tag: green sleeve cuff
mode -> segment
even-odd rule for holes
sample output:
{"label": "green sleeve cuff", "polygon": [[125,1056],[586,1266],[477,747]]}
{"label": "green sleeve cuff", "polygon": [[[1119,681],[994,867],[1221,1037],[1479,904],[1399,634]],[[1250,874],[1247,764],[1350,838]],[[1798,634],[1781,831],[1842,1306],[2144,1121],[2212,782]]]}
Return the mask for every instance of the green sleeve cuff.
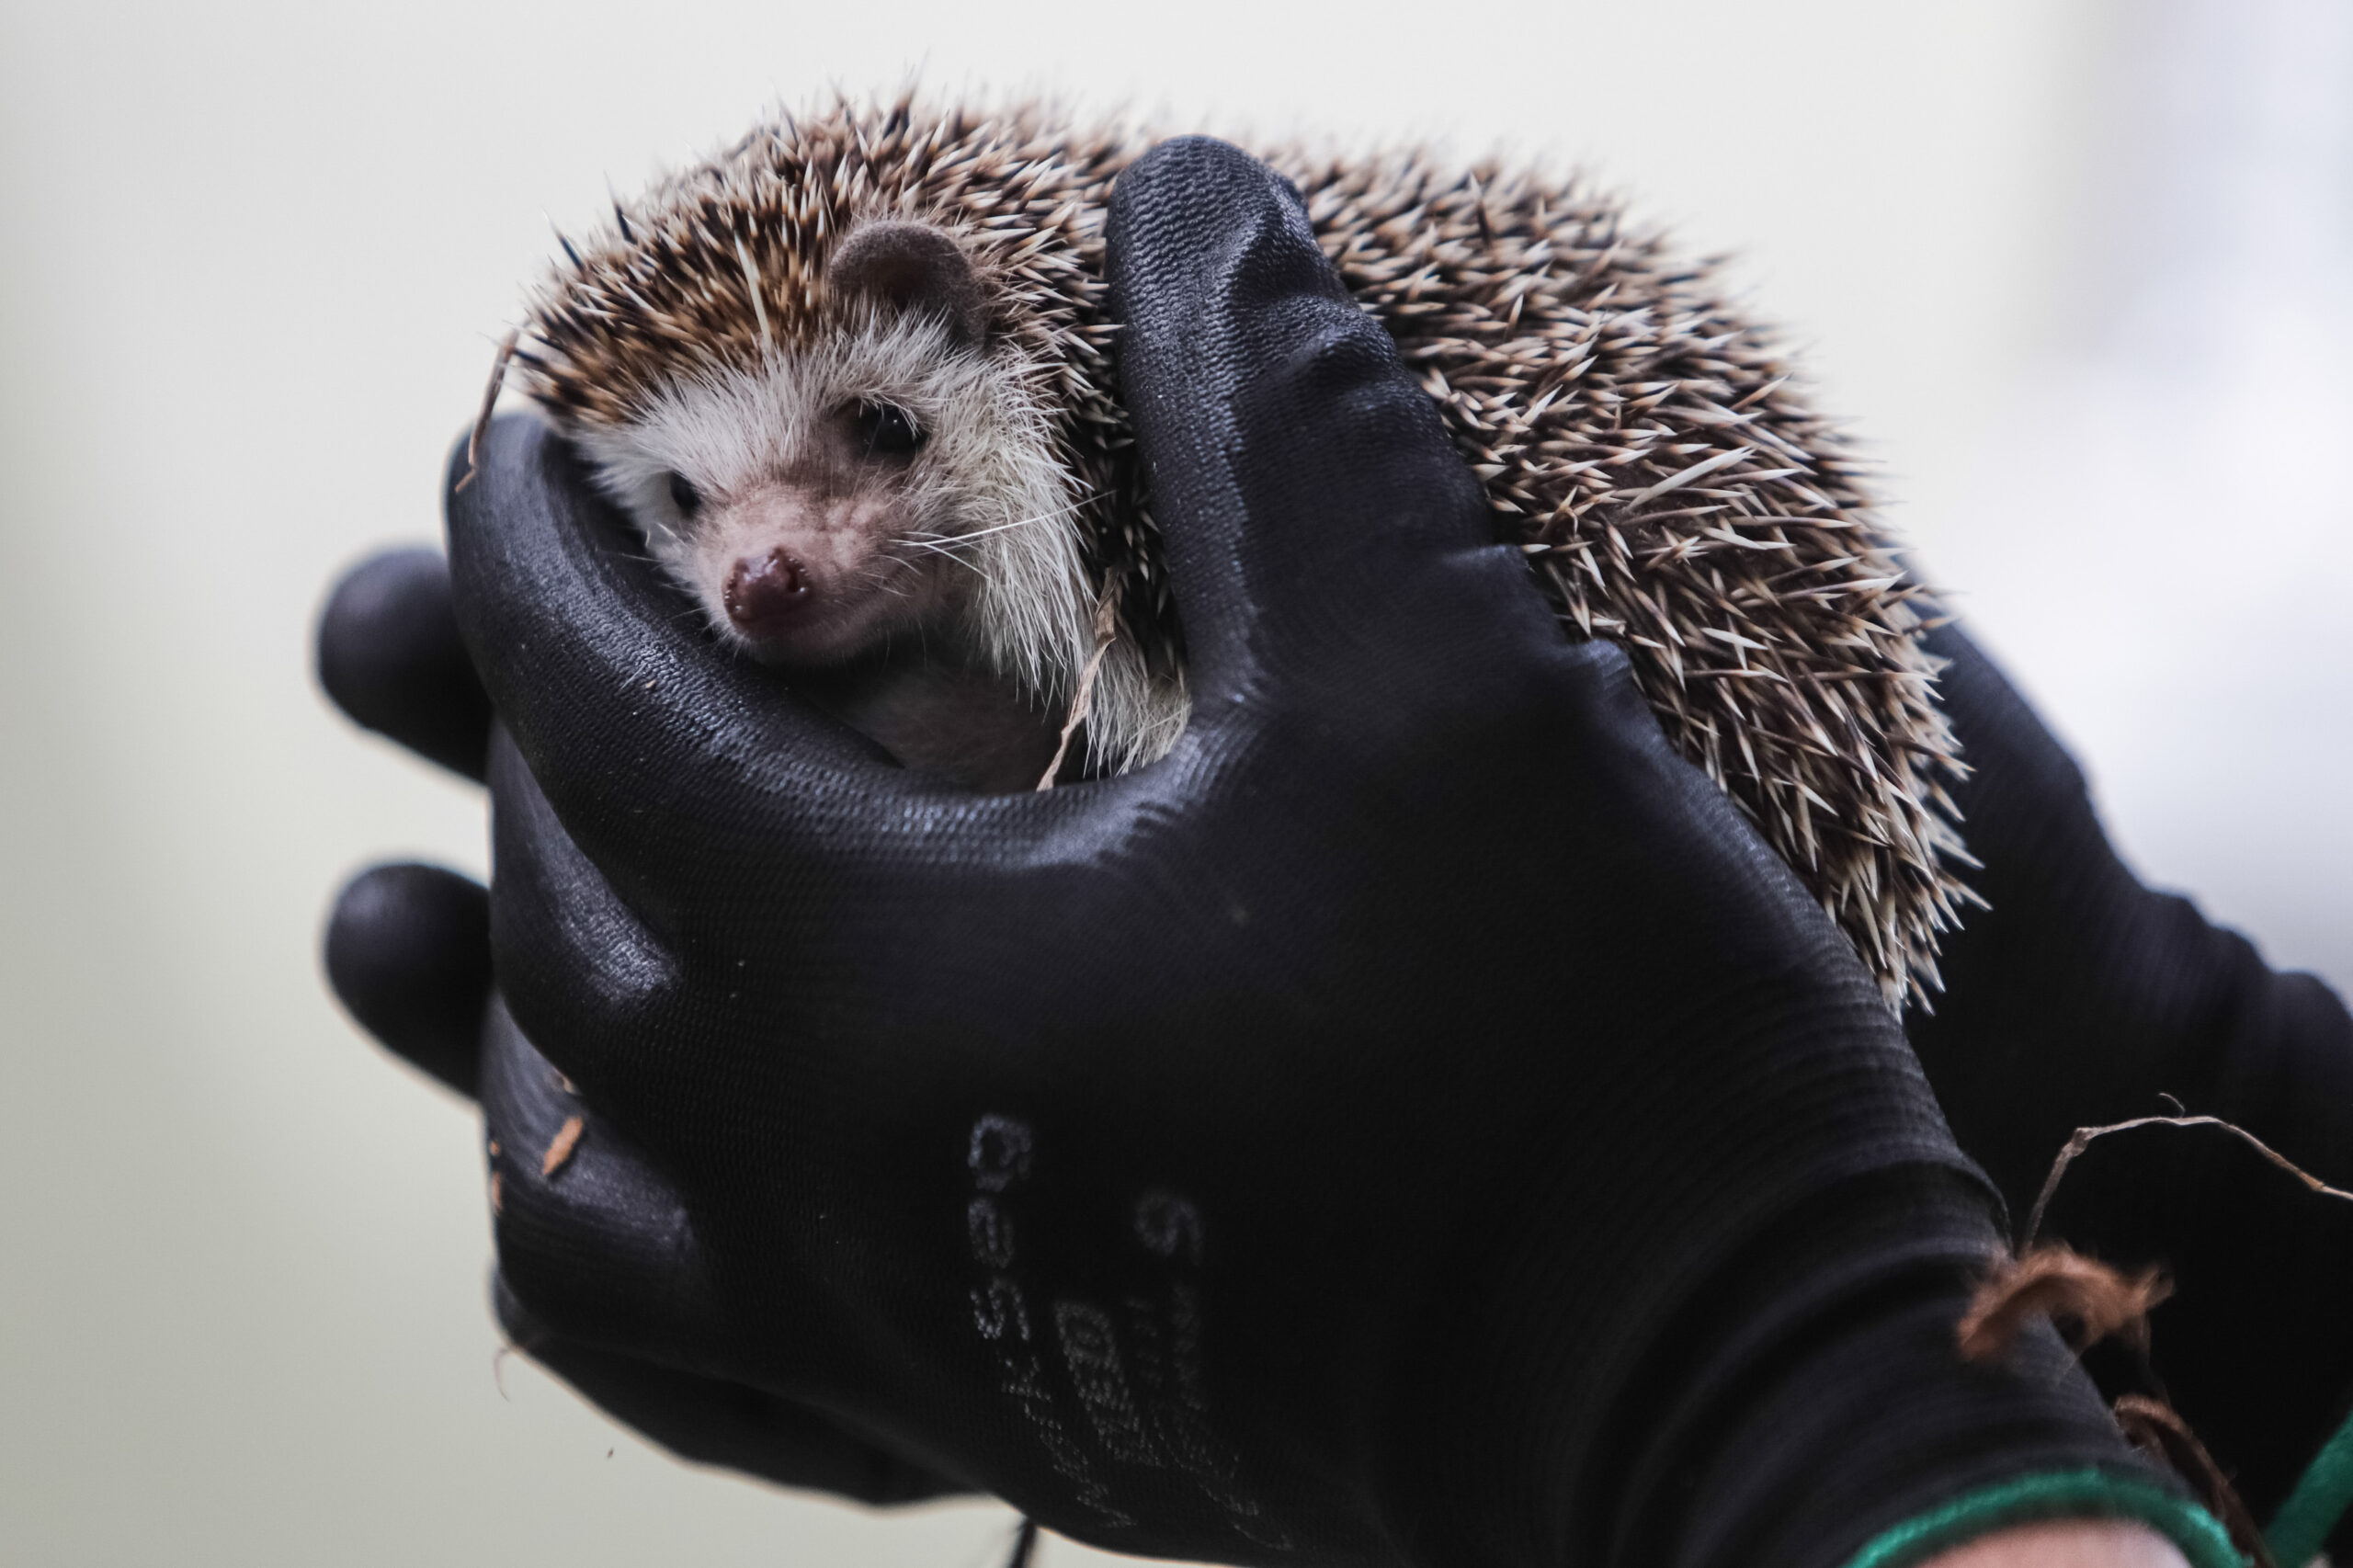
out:
{"label": "green sleeve cuff", "polygon": [[2353,1500],[2353,1415],[2347,1418],[2313,1460],[2264,1531],[2275,1561],[2285,1568],[2301,1568],[2322,1551],[2327,1537]]}
{"label": "green sleeve cuff", "polygon": [[[1847,1568],[1906,1568],[1951,1547],[2010,1526],[2054,1518],[2116,1518],[2143,1522],[2174,1541],[2194,1568],[2245,1568],[2245,1561],[2220,1522],[2201,1507],[2148,1481],[2097,1468],[2026,1475],[1971,1491],[1880,1533],[1848,1562]],[[2353,1442],[2346,1443],[2347,1480],[2353,1483]]]}

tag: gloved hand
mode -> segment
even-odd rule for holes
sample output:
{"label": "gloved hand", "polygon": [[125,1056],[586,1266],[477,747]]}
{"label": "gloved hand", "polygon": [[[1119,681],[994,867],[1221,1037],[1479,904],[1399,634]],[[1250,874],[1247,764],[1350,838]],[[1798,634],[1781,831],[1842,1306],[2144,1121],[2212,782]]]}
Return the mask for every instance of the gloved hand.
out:
{"label": "gloved hand", "polygon": [[502,1297],[542,1355],[754,1389],[926,1471],[998,1493],[1060,1530],[1124,1551],[1247,1562],[1775,1563],[1901,1562],[2022,1515],[2124,1512],[2159,1523],[2201,1563],[2230,1560],[2210,1526],[2133,1460],[2047,1329],[2000,1369],[1961,1365],[1952,1329],[1995,1237],[1994,1198],[1951,1144],[1913,1058],[1839,935],[1704,778],[1672,756],[1614,649],[1564,643],[1387,339],[1340,291],[1291,194],[1232,149],[1194,141],[1165,146],[1122,178],[1110,234],[1127,390],[1188,638],[1198,707],[1177,751],[1138,775],[1026,797],[972,799],[919,784],[792,700],[771,674],[713,658],[557,442],[528,421],[499,424],[450,520],[459,615],[515,744],[494,748],[497,1008],[479,1063],[498,1204]]}
{"label": "gloved hand", "polygon": [[[1968,876],[1990,907],[1970,911],[1939,956],[1947,985],[1932,1013],[1912,1012],[1906,1028],[1963,1147],[1990,1172],[2023,1224],[2056,1157],[2075,1131],[2186,1109],[2241,1127],[2323,1180],[2353,1186],[2353,1024],[2341,999],[2311,974],[2273,972],[2242,937],[2209,924],[2188,900],[2150,891],[2124,866],[2100,828],[2081,770],[1991,661],[1955,626],[1931,632],[1931,647],[1949,663],[1939,691],[1973,774],[1956,790],[1969,846],[1984,866]],[[2353,1493],[2353,1430],[2331,1445],[2352,1407],[2353,1203],[2316,1196],[2226,1131],[2154,1126],[2098,1141],[2070,1172],[2042,1233],[2118,1267],[2165,1268],[2175,1293],[2151,1318],[2151,1359],[2158,1384],[2223,1469],[2290,1568],[2320,1547],[2353,1551],[2344,1506]],[[2134,1391],[2113,1356],[2094,1358],[2110,1395]]]}
{"label": "gloved hand", "polygon": [[1968,877],[1991,907],[1971,910],[1938,958],[1947,985],[1932,1014],[1913,1013],[1907,1029],[1962,1146],[1992,1174],[2021,1218],[2073,1130],[2168,1112],[2166,1101],[2243,1126],[2324,1180],[2353,1187],[2353,1023],[2342,1001],[2313,975],[2272,972],[2244,937],[2209,924],[2188,900],[2150,891],[2122,864],[2099,826],[2081,771],[1994,665],[1954,626],[1931,632],[1931,648],[1951,663],[1938,688],[1973,775],[1955,791],[1969,848],[1984,865]]}
{"label": "gloved hand", "polygon": [[[2081,771],[1990,660],[1953,627],[1932,632],[1932,647],[1950,663],[1940,693],[1974,774],[1957,792],[1969,846],[1984,863],[1970,879],[1992,907],[1971,912],[1940,957],[1948,988],[1932,1015],[1912,1014],[1906,1027],[1961,1142],[1998,1180],[2021,1224],[2071,1132],[2184,1109],[2242,1127],[2309,1172],[2342,1186],[2353,1181],[2353,1025],[2341,1000],[2312,975],[2272,972],[2243,937],[2210,925],[2188,901],[2146,889],[2121,862],[2100,828]],[[2353,1488],[2353,1447],[2320,1465],[2353,1403],[2353,1202],[2317,1194],[2222,1129],[2155,1125],[2098,1139],[2068,1170],[2040,1232],[2120,1268],[2163,1267],[2174,1293],[2152,1316],[2149,1359],[2159,1386],[2235,1484],[2285,1565],[2302,1564],[2318,1547],[2353,1548],[2343,1513]],[[2121,1358],[2095,1357],[2109,1393],[2135,1392]]]}

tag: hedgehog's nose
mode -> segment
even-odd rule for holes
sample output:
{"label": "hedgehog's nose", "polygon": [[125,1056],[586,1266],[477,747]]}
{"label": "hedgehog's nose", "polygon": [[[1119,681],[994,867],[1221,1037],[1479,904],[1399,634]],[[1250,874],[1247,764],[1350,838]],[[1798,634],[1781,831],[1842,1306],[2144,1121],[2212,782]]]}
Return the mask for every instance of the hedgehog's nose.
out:
{"label": "hedgehog's nose", "polygon": [[808,597],[807,573],[802,563],[779,548],[760,557],[740,559],[733,567],[724,585],[723,598],[730,618],[739,630],[753,634],[773,628],[795,613]]}

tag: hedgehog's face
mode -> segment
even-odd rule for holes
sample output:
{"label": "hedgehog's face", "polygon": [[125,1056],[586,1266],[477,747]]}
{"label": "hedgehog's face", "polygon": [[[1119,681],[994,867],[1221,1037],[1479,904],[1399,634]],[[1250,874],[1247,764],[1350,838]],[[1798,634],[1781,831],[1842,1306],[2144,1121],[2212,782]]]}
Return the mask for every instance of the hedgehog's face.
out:
{"label": "hedgehog's face", "polygon": [[648,399],[628,423],[577,432],[606,487],[633,513],[659,562],[699,601],[718,635],[765,663],[812,666],[852,660],[900,636],[949,639],[1005,595],[1067,598],[1077,577],[1068,479],[1054,458],[1051,428],[1017,367],[986,352],[980,292],[961,253],[940,231],[904,222],[862,228],[838,250],[826,278],[833,314],[804,348],[770,350],[753,369],[691,369]]}

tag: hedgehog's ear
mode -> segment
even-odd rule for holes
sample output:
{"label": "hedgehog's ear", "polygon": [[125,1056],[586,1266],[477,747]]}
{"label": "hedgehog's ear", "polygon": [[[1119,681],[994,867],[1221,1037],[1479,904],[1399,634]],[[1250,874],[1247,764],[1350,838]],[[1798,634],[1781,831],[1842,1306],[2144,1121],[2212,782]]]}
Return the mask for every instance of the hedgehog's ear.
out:
{"label": "hedgehog's ear", "polygon": [[980,285],[966,256],[949,233],[934,226],[911,221],[872,222],[855,230],[834,253],[827,268],[827,287],[841,299],[864,297],[897,312],[919,312],[942,318],[961,346],[978,346],[985,333],[984,302]]}

